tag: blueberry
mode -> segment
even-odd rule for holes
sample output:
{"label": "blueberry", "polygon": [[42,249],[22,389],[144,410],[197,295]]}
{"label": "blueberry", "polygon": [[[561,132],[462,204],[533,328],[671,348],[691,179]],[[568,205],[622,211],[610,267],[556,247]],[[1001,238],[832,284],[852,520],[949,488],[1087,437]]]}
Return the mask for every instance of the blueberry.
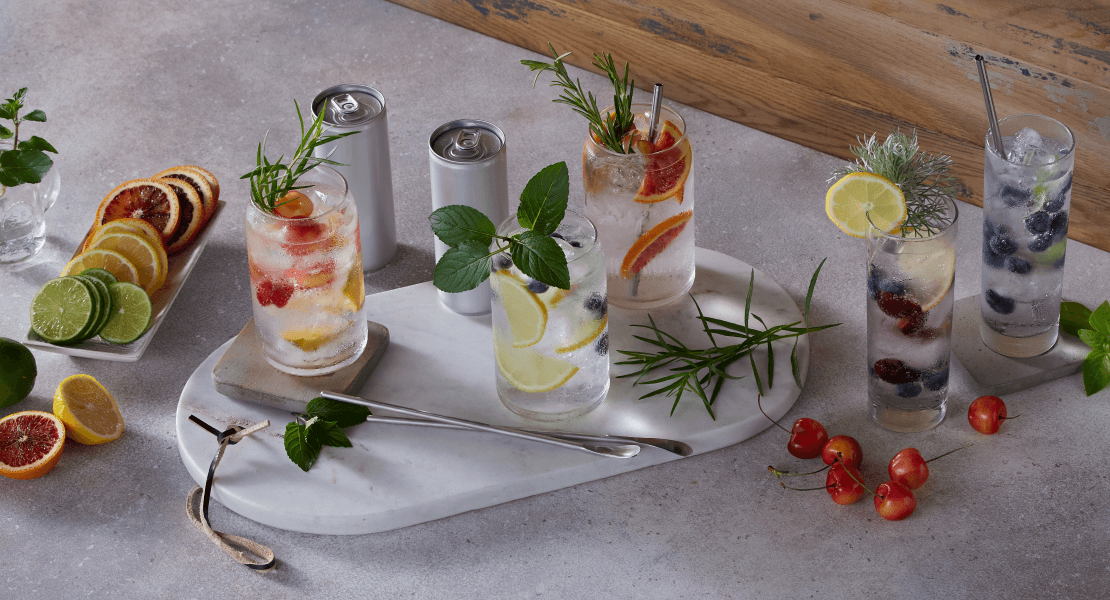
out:
{"label": "blueberry", "polygon": [[554,232],[550,234],[550,237],[559,239],[563,239],[565,240],[564,236],[558,233],[558,232]]}
{"label": "blueberry", "polygon": [[1014,207],[1023,204],[1027,204],[1031,198],[1031,192],[1028,190],[1024,190],[1008,184],[1001,184],[998,195],[1008,207]]}
{"label": "blueberry", "polygon": [[1069,173],[1066,179],[1059,192],[1060,197],[1063,197],[1066,193],[1070,191],[1073,181],[1073,173]]}
{"label": "blueberry", "polygon": [[983,251],[983,259],[984,263],[992,267],[1000,269],[1003,267],[1003,264],[1006,257],[994,253],[990,246],[990,238],[984,240]]}
{"label": "blueberry", "polygon": [[542,282],[538,280],[533,279],[528,283],[527,288],[530,291],[536,294],[541,294],[549,289],[549,285]]}
{"label": "blueberry", "polygon": [[1053,244],[1053,236],[1050,232],[1036,236],[1028,245],[1029,250],[1036,253],[1044,252],[1046,250]]}
{"label": "blueberry", "polygon": [[1027,274],[1032,269],[1032,265],[1030,262],[1016,256],[1010,256],[1005,259],[1005,267],[1010,271],[1016,274],[1021,275]]}
{"label": "blueberry", "polygon": [[602,293],[594,292],[588,296],[584,303],[584,308],[595,316],[595,318],[600,319],[606,315],[607,309],[607,298]]}
{"label": "blueberry", "polygon": [[921,393],[922,389],[921,385],[917,383],[904,383],[896,386],[896,392],[898,396],[905,398],[912,398],[917,396]]}
{"label": "blueberry", "polygon": [[1045,210],[1049,212],[1056,212],[1063,209],[1066,200],[1066,196],[1064,193],[1060,193],[1051,199],[1045,206]]}
{"label": "blueberry", "polygon": [[872,368],[875,374],[882,380],[895,385],[910,383],[918,380],[920,376],[920,372],[908,366],[901,359],[885,358],[875,362]]}
{"label": "blueberry", "polygon": [[989,244],[991,251],[1000,256],[1008,256],[1016,252],[1017,246],[1013,239],[1004,233],[999,233],[989,239]]}
{"label": "blueberry", "polygon": [[923,374],[922,381],[925,387],[933,391],[937,391],[947,385],[949,377],[949,368],[945,367],[942,371],[936,372],[928,372]]}
{"label": "blueberry", "polygon": [[579,242],[573,240],[568,242],[571,247],[576,248],[581,248],[582,246],[583,245]]}
{"label": "blueberry", "polygon": [[1063,255],[1054,263],[1053,264],[1053,268],[1056,269],[1062,269],[1064,265],[1065,261],[1065,256]]}
{"label": "blueberry", "polygon": [[1067,237],[1068,219],[1068,214],[1065,212],[1057,212],[1052,215],[1050,230],[1054,234],[1054,239],[1059,240],[1063,239]]}
{"label": "blueberry", "polygon": [[988,218],[984,217],[983,230],[984,238],[988,239],[992,237],[997,233],[997,229],[995,225]]}
{"label": "blueberry", "polygon": [[1011,298],[1006,297],[999,294],[992,289],[988,289],[986,293],[986,301],[989,307],[999,314],[1011,314],[1015,308],[1015,301]]}
{"label": "blueberry", "polygon": [[607,332],[602,334],[602,335],[595,344],[594,347],[595,351],[600,355],[605,356],[608,352],[609,340]]}
{"label": "blueberry", "polygon": [[878,299],[880,292],[886,292],[896,295],[901,295],[905,293],[905,285],[899,281],[888,279],[884,270],[878,267],[872,266],[868,276],[867,284],[869,295],[874,299]]}
{"label": "blueberry", "polygon": [[1037,234],[1045,233],[1050,228],[1052,217],[1048,212],[1042,210],[1034,213],[1025,218],[1024,222],[1027,230],[1032,233]]}
{"label": "blueberry", "polygon": [[510,257],[505,254],[497,254],[492,261],[493,270],[496,271],[507,269],[512,267],[513,263]]}

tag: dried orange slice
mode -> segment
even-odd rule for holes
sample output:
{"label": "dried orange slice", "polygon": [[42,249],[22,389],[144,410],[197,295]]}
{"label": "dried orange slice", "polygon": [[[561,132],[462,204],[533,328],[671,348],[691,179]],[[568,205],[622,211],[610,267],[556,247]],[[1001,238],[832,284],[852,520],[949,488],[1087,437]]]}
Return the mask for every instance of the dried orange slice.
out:
{"label": "dried orange slice", "polygon": [[637,203],[655,203],[674,198],[681,203],[681,190],[692,169],[692,152],[689,142],[675,124],[668,120],[664,124],[654,144],[642,139],[634,142],[636,146],[648,159],[645,177],[635,198]]}
{"label": "dried orange slice", "polygon": [[66,432],[62,421],[52,414],[41,411],[23,411],[11,414],[0,419],[0,475],[14,479],[33,479],[43,476],[56,465],[61,456],[64,446]]}
{"label": "dried orange slice", "polygon": [[205,223],[215,211],[216,203],[215,194],[207,179],[195,167],[177,166],[160,172],[153,177],[157,179],[175,179],[183,181],[192,187],[199,195],[204,206],[203,219]]}
{"label": "dried orange slice", "polygon": [[180,220],[180,212],[176,194],[166,183],[160,180],[140,179],[128,181],[116,187],[103,200],[98,210],[94,225],[99,227],[110,221],[125,218],[138,218],[149,222],[156,228],[164,240],[168,240],[174,233]]}
{"label": "dried orange slice", "polygon": [[173,254],[182,250],[190,244],[200,231],[205,221],[205,209],[200,196],[192,186],[183,180],[172,178],[162,180],[173,189],[179,209],[180,215],[178,224],[172,235],[166,241],[166,249],[169,254]]}
{"label": "dried orange slice", "polygon": [[671,217],[660,223],[644,234],[634,243],[626,254],[621,266],[621,278],[627,278],[639,272],[653,259],[667,247],[684,229],[692,218],[692,210],[687,210]]}

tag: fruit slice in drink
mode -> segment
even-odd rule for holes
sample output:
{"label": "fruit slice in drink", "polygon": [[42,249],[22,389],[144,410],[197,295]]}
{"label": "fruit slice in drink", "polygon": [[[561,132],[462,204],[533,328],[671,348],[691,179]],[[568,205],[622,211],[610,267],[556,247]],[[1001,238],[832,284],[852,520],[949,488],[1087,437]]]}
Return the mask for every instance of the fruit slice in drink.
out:
{"label": "fruit slice in drink", "polygon": [[651,260],[666,249],[682,232],[692,217],[692,211],[688,210],[673,216],[660,223],[644,234],[631,246],[622,262],[620,273],[622,278],[628,278],[643,270]]}
{"label": "fruit slice in drink", "polygon": [[826,195],[826,212],[828,217],[844,232],[853,237],[863,238],[869,230],[868,212],[876,228],[888,233],[893,231],[904,223],[907,215],[905,199],[900,188],[884,177],[872,173],[859,172],[848,174],[832,185]]}
{"label": "fruit slice in drink", "polygon": [[501,373],[511,385],[524,392],[546,392],[559,388],[578,372],[579,368],[558,358],[549,357],[529,349],[509,347],[500,339],[495,336],[495,357]]}
{"label": "fruit slice in drink", "polygon": [[512,276],[496,274],[495,278],[512,334],[512,347],[517,348],[524,348],[537,344],[543,337],[547,325],[548,313],[544,303],[518,279]]}
{"label": "fruit slice in drink", "polygon": [[682,201],[682,187],[689,175],[692,167],[692,152],[689,142],[682,137],[682,133],[671,121],[666,120],[654,144],[640,137],[635,143],[638,150],[649,157],[645,177],[635,198],[637,203],[654,203],[675,198],[680,205]]}

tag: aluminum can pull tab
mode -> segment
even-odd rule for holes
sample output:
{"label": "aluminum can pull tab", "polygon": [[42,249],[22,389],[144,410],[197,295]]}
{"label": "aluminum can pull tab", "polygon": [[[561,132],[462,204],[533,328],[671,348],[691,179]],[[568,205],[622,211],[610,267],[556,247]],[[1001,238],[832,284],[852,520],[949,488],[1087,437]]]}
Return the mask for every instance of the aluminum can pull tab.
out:
{"label": "aluminum can pull tab", "polygon": [[459,133],[454,143],[447,149],[446,153],[448,158],[461,159],[466,159],[475,158],[481,151],[480,141],[481,141],[482,130],[475,128],[464,128]]}

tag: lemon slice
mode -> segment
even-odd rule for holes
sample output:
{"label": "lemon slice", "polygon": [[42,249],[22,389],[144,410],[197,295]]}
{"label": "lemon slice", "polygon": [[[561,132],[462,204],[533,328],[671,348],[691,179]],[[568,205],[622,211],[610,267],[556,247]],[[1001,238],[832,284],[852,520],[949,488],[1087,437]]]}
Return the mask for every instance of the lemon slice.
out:
{"label": "lemon slice", "polygon": [[868,213],[877,228],[885,232],[890,232],[904,224],[907,214],[905,198],[900,188],[884,177],[870,173],[859,172],[848,174],[833,184],[826,194],[826,212],[829,218],[844,232],[853,237],[861,238],[865,236],[869,228]]}
{"label": "lemon slice", "polygon": [[509,383],[519,390],[530,393],[551,391],[562,386],[578,372],[579,368],[561,359],[546,356],[532,350],[510,347],[495,336],[495,356],[499,370]]}
{"label": "lemon slice", "polygon": [[937,305],[949,290],[953,282],[955,262],[955,252],[953,248],[942,248],[930,252],[917,254],[905,253],[897,254],[899,267],[910,283],[909,293],[921,306],[923,311],[928,311]]}
{"label": "lemon slice", "polygon": [[80,443],[89,445],[105,443],[117,439],[123,433],[124,423],[117,404],[109,392],[94,377],[84,374],[77,374],[64,379],[56,389],[53,402],[53,412],[64,424],[68,437]]}
{"label": "lemon slice", "polygon": [[81,254],[71,260],[63,270],[61,276],[79,274],[89,268],[101,268],[110,272],[118,281],[138,284],[139,278],[138,270],[133,263],[120,253],[107,249],[97,248]]}
{"label": "lemon slice", "polygon": [[306,352],[312,352],[317,350],[325,344],[338,338],[351,324],[338,327],[328,327],[316,325],[301,329],[283,331],[281,334],[284,339]]}
{"label": "lemon slice", "polygon": [[503,306],[512,332],[512,347],[517,348],[525,348],[536,344],[542,339],[545,331],[548,317],[547,308],[537,295],[532,292],[516,278],[498,274],[496,279]]}
{"label": "lemon slice", "polygon": [[584,347],[592,342],[605,331],[607,324],[607,315],[599,320],[588,320],[582,321],[576,329],[576,334],[572,337],[575,341],[569,344],[555,348],[555,352],[561,354],[572,352]]}
{"label": "lemon slice", "polygon": [[89,250],[98,249],[112,250],[122,255],[136,267],[139,279],[137,284],[149,294],[161,288],[165,281],[167,275],[168,263],[166,252],[161,245],[155,245],[142,234],[126,231],[115,231],[98,236],[89,246]]}

